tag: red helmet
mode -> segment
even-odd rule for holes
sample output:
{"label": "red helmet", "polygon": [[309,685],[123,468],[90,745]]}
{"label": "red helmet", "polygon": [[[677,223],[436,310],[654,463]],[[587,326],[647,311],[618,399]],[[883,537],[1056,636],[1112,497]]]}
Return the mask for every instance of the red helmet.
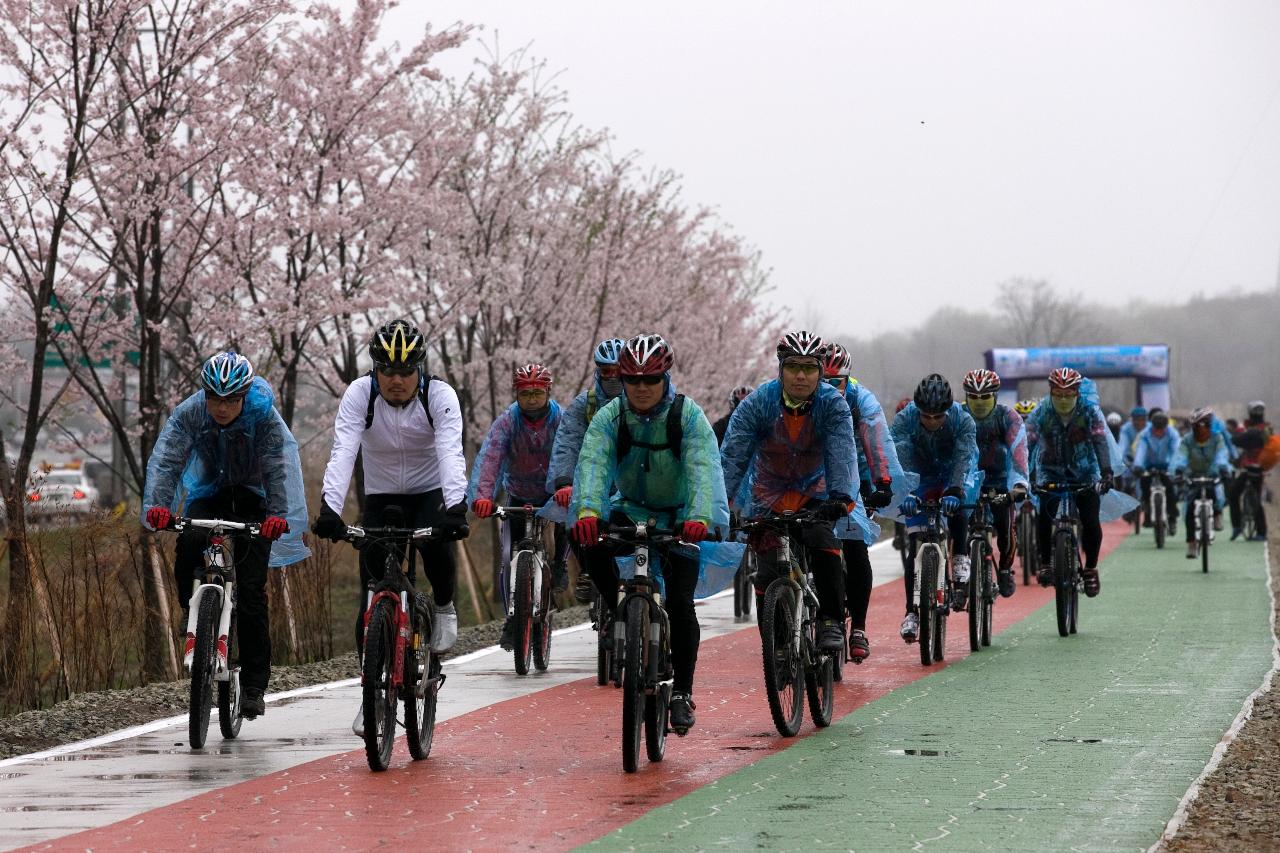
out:
{"label": "red helmet", "polygon": [[1068,367],[1064,367],[1053,370],[1049,375],[1048,381],[1051,388],[1065,390],[1078,390],[1083,381],[1083,375],[1078,371]]}
{"label": "red helmet", "polygon": [[826,359],[829,349],[828,345],[818,336],[806,331],[797,331],[784,334],[780,339],[777,345],[777,356],[780,363],[785,361],[789,358],[806,357],[815,359],[820,366]]}
{"label": "red helmet", "polygon": [[964,391],[968,394],[982,394],[993,393],[999,390],[1001,386],[1001,380],[995,372],[985,369],[974,369],[965,374],[962,385]]}
{"label": "red helmet", "polygon": [[641,376],[666,374],[674,365],[674,354],[672,348],[660,335],[649,334],[636,336],[628,340],[619,359],[620,374],[624,376]]}
{"label": "red helmet", "polygon": [[844,377],[850,372],[851,362],[851,357],[846,348],[839,344],[833,342],[829,347],[827,355],[823,364],[823,376],[829,378]]}
{"label": "red helmet", "polygon": [[527,389],[540,389],[550,391],[553,380],[551,372],[544,366],[537,363],[530,363],[516,369],[513,376],[513,389],[518,392]]}

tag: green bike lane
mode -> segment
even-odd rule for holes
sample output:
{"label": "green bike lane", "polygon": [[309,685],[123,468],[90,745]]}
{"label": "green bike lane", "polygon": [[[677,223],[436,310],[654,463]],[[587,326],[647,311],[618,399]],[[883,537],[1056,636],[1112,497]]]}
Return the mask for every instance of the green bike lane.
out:
{"label": "green bike lane", "polygon": [[744,847],[777,849],[926,850],[1144,850],[1154,843],[1244,703],[1273,665],[1273,644],[1263,548],[1256,544],[1218,542],[1213,548],[1210,574],[1183,556],[1179,541],[1157,552],[1149,535],[1128,538],[1103,563],[1103,595],[1081,601],[1080,634],[1058,638],[1052,605],[1002,632],[992,647],[868,703],[825,730],[688,794],[593,842],[602,849]]}

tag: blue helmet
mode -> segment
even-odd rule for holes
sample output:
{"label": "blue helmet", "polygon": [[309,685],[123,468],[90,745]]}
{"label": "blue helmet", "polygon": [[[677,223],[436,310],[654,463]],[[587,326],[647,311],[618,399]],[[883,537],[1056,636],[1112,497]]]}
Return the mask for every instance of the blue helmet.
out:
{"label": "blue helmet", "polygon": [[229,351],[214,355],[205,364],[202,370],[201,379],[204,389],[220,397],[244,396],[255,375],[252,365],[246,357],[238,353]]}
{"label": "blue helmet", "polygon": [[1148,411],[1144,406],[1135,406],[1130,413],[1130,417],[1147,417]]}
{"label": "blue helmet", "polygon": [[602,340],[594,350],[594,361],[599,366],[617,365],[621,354],[626,345],[624,340],[616,338]]}

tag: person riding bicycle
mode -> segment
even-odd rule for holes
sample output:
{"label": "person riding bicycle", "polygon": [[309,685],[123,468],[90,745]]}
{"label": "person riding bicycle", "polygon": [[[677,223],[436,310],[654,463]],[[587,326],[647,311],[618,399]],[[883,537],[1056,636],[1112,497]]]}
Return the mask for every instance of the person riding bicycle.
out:
{"label": "person riding bicycle", "polygon": [[754,389],[747,385],[742,385],[733,389],[729,395],[730,411],[712,424],[718,443],[722,445],[731,418],[738,405],[751,394]]}
{"label": "person riding bicycle", "polygon": [[1144,527],[1152,527],[1153,523],[1150,490],[1150,483],[1153,477],[1158,477],[1163,484],[1166,492],[1166,512],[1169,535],[1176,535],[1177,509],[1177,495],[1173,485],[1171,468],[1182,437],[1169,421],[1168,415],[1163,411],[1156,410],[1151,414],[1148,426],[1139,436],[1132,466],[1132,474],[1139,481],[1144,500],[1142,511],[1145,518]]}
{"label": "person riding bicycle", "polygon": [[[1038,407],[1026,423],[1030,443],[1034,445],[1032,464],[1037,484],[1067,481],[1095,484],[1094,490],[1078,493],[1075,499],[1081,522],[1081,542],[1085,555],[1085,565],[1081,572],[1086,596],[1093,597],[1100,593],[1100,579],[1097,567],[1102,540],[1102,532],[1099,514],[1102,495],[1114,488],[1114,478],[1107,425],[1098,406],[1084,399],[1081,393],[1085,378],[1075,369],[1063,367],[1049,373],[1050,405]],[[1041,497],[1038,520],[1038,535],[1041,566],[1039,580],[1043,586],[1052,583],[1051,547],[1053,522],[1060,502],[1059,495],[1049,494]]]}
{"label": "person riding bicycle", "polygon": [[[546,491],[552,494],[555,504],[567,510],[572,499],[574,474],[582,444],[588,427],[595,414],[611,401],[623,394],[623,385],[619,372],[619,357],[626,344],[621,338],[606,338],[593,349],[594,375],[592,386],[580,392],[564,410],[553,444],[547,476]],[[574,590],[574,598],[581,603],[589,603],[594,600],[594,587],[586,571],[580,571]]]}
{"label": "person riding bicycle", "polygon": [[[1172,468],[1175,474],[1180,476],[1185,473],[1191,477],[1219,477],[1225,479],[1230,475],[1230,460],[1225,429],[1215,429],[1216,418],[1212,407],[1201,407],[1191,414],[1191,430],[1181,438],[1172,462]],[[1194,514],[1195,494],[1187,494],[1185,524],[1186,528],[1187,558],[1194,559],[1199,555]],[[1215,490],[1214,503],[1214,513],[1216,518],[1220,516],[1223,501],[1220,484]]]}
{"label": "person riding bicycle", "polygon": [[[513,374],[513,391],[517,400],[494,420],[474,461],[467,496],[474,514],[482,520],[493,515],[499,490],[505,491],[507,506],[541,508],[550,497],[545,488],[554,438],[562,417],[561,405],[550,398],[553,381],[552,373],[541,364],[531,363],[517,368]],[[568,543],[564,525],[556,523],[554,527],[554,554],[551,561],[553,587],[557,592],[567,587],[566,559]],[[523,517],[510,517],[508,545],[516,546],[525,537],[526,521]],[[514,644],[515,619],[507,616],[499,645],[509,650]],[[509,550],[502,559],[510,560]]]}
{"label": "person riding bicycle", "polygon": [[[823,374],[826,382],[844,393],[853,420],[860,477],[859,489],[865,511],[885,510],[893,501],[894,472],[902,476],[895,448],[889,436],[888,422],[875,395],[850,377],[851,356],[845,347],[832,343],[824,364]],[[856,662],[870,657],[870,648],[866,630],[866,620],[873,583],[873,578],[868,549],[869,545],[865,538],[843,538],[841,542],[846,566],[846,601],[851,623],[849,642],[850,655]]]}
{"label": "person riding bicycle", "polygon": [[[845,395],[820,379],[830,347],[819,337],[805,330],[783,334],[776,347],[780,378],[763,383],[736,411],[721,451],[726,491],[748,520],[810,508],[829,524],[804,527],[803,537],[819,603],[819,649],[836,652],[843,648],[845,600],[842,549],[833,524],[851,513],[859,480],[852,417]],[[759,559],[755,583],[757,612],[765,590],[784,568],[775,564],[778,543],[775,534],[757,530],[748,542]]]}
{"label": "person riding bicycle", "polygon": [[1131,409],[1130,420],[1121,426],[1117,440],[1122,450],[1122,458],[1126,466],[1131,468],[1136,451],[1136,446],[1138,438],[1148,425],[1148,410],[1142,406],[1136,406]]}
{"label": "person riding bicycle", "polygon": [[984,472],[983,488],[999,494],[1008,494],[1013,501],[1008,506],[992,510],[999,554],[997,573],[999,592],[1002,597],[1011,597],[1017,589],[1012,568],[1017,551],[1011,533],[1014,505],[1026,499],[1029,485],[1028,456],[1026,432],[1022,417],[1014,410],[996,401],[996,394],[1001,386],[1001,379],[993,370],[975,369],[965,375],[962,386],[966,396],[965,409],[975,422],[979,469]]}
{"label": "person riding bicycle", "polygon": [[[956,588],[956,607],[961,608],[965,604],[970,567],[966,552],[967,518],[960,510],[962,500],[975,477],[978,455],[975,421],[954,398],[949,383],[942,375],[934,373],[923,378],[915,390],[913,401],[895,417],[890,431],[904,471],[920,476],[919,487],[900,502],[900,514],[905,517],[908,531],[923,526],[925,518],[918,514],[920,501],[940,501],[948,520]],[[919,631],[918,607],[915,597],[915,549],[910,543],[905,573],[906,611],[899,633],[906,643],[916,642]]]}
{"label": "person riding bicycle", "polygon": [[[443,652],[452,647],[457,637],[456,569],[452,539],[468,535],[466,496],[467,480],[462,445],[462,416],[456,391],[444,381],[423,372],[427,344],[417,328],[402,318],[383,325],[372,336],[367,347],[374,369],[348,385],[335,415],[333,445],[323,478],[321,509],[312,529],[319,536],[339,542],[348,527],[341,516],[357,456],[361,456],[365,495],[360,523],[363,527],[383,527],[389,510],[396,506],[405,526],[439,528],[446,538],[415,543],[432,590],[432,651]],[[360,581],[354,629],[357,653],[362,649],[367,585],[381,577],[380,549],[366,548],[360,551]],[[352,729],[362,733],[362,711]]]}
{"label": "person riding bicycle", "polygon": [[[265,713],[264,697],[270,676],[271,654],[267,584],[268,567],[286,566],[305,559],[310,551],[301,543],[307,516],[298,444],[274,405],[274,394],[268,382],[256,376],[249,359],[232,351],[212,356],[201,369],[201,389],[176,406],[160,433],[148,463],[142,506],[146,526],[154,530],[167,529],[175,514],[196,518],[261,523],[260,538],[234,537],[236,619],[241,671],[243,717],[251,720]],[[208,530],[188,528],[179,533],[173,568],[179,598],[185,614],[192,598],[195,572],[202,568]]]}
{"label": "person riding bicycle", "polygon": [[1124,422],[1123,416],[1119,412],[1114,411],[1107,413],[1105,420],[1110,431],[1113,437],[1118,440],[1120,429]]}
{"label": "person riding bicycle", "polygon": [[[589,423],[578,457],[569,515],[577,519],[572,530],[573,549],[605,601],[616,602],[620,573],[613,557],[629,549],[600,537],[608,523],[636,524],[655,518],[659,527],[675,530],[684,544],[695,545],[706,538],[711,527],[728,525],[728,505],[721,490],[722,474],[714,433],[702,410],[692,399],[677,393],[671,375],[675,353],[659,334],[643,334],[626,341],[618,360],[624,395],[607,403]],[[695,723],[692,695],[700,631],[693,598],[699,575],[698,549],[679,544],[663,552],[664,605],[670,622],[670,647],[674,676],[670,706],[671,727],[681,736]]]}
{"label": "person riding bicycle", "polygon": [[1230,436],[1231,445],[1239,450],[1235,463],[1243,473],[1231,480],[1228,490],[1233,541],[1243,534],[1243,498],[1246,488],[1254,490],[1257,499],[1253,502],[1255,532],[1249,541],[1266,541],[1267,526],[1263,495],[1264,450],[1273,436],[1272,428],[1265,418],[1265,403],[1256,399],[1248,404],[1245,419],[1237,433]]}

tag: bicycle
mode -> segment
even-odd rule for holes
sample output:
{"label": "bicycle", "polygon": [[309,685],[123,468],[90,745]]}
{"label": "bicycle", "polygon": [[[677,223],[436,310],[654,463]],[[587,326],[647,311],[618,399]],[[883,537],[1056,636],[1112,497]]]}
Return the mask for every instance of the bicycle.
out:
{"label": "bicycle", "polygon": [[[802,545],[801,532],[805,526],[829,526],[832,522],[816,518],[811,512],[775,514],[746,522],[740,528],[745,531],[766,531],[778,536],[779,544],[772,557],[773,565],[781,570],[765,589],[760,606],[760,624],[764,678],[768,703],[775,726],[782,736],[791,737],[798,733],[803,717],[803,706],[807,695],[810,716],[817,727],[830,726],[834,713],[834,682],[837,657],[844,653],[821,651],[817,645],[819,603],[808,566],[807,549]],[[799,688],[803,676],[804,692]],[[847,636],[840,645],[846,646]]]}
{"label": "bicycle", "polygon": [[1051,562],[1053,584],[1055,588],[1055,600],[1056,618],[1059,635],[1065,637],[1077,633],[1079,593],[1083,585],[1080,562],[1079,541],[1080,520],[1075,498],[1077,494],[1096,490],[1096,485],[1091,483],[1063,482],[1046,484],[1035,489],[1038,495],[1058,495],[1059,501],[1053,524]]}
{"label": "bicycle", "polygon": [[[390,525],[381,527],[347,527],[343,537],[359,550],[372,545],[382,546],[384,555],[382,578],[371,578],[367,588],[361,678],[366,759],[371,771],[387,770],[395,743],[396,703],[403,700],[405,737],[413,761],[427,759],[433,743],[438,692],[446,681],[438,655],[430,648],[433,614],[427,598],[414,588],[416,548],[409,547],[408,569],[401,568],[405,549],[413,542],[444,538],[430,527],[416,529]],[[400,515],[389,510],[383,514],[386,521],[400,522]]]}
{"label": "bicycle", "polygon": [[1236,476],[1244,478],[1243,489],[1240,497],[1241,511],[1241,524],[1245,541],[1253,541],[1258,534],[1257,519],[1262,511],[1260,500],[1262,489],[1263,473],[1260,466],[1244,466]]}
{"label": "bicycle", "polygon": [[1193,501],[1191,517],[1195,526],[1193,541],[1197,543],[1203,573],[1209,573],[1209,547],[1213,540],[1213,517],[1215,509],[1215,490],[1219,480],[1215,477],[1190,477],[1186,482],[1188,486],[1187,501]]}
{"label": "bicycle", "polygon": [[525,520],[525,535],[517,544],[503,576],[503,591],[507,606],[507,617],[514,619],[515,635],[513,653],[515,672],[520,675],[528,675],[531,661],[538,671],[546,671],[549,665],[551,641],[554,625],[551,574],[548,570],[544,537],[546,522],[531,505],[520,507],[498,507],[493,514],[503,521],[520,518]]}
{"label": "bicycle", "polygon": [[1010,501],[1009,495],[984,488],[976,504],[966,505],[961,509],[973,510],[969,523],[968,548],[971,566],[968,594],[969,632],[970,649],[975,652],[991,643],[993,608],[996,597],[995,560],[990,538],[995,528],[992,513],[992,507],[1007,507]]}
{"label": "bicycle", "polygon": [[919,633],[917,638],[922,666],[945,660],[946,617],[950,614],[953,597],[952,565],[949,556],[949,528],[945,521],[941,502],[920,502],[918,513],[926,515],[925,531],[909,533],[909,552],[912,558],[920,556],[920,569],[916,574],[917,615],[919,620]]}
{"label": "bicycle", "polygon": [[1025,500],[1018,513],[1017,526],[1017,549],[1022,569],[1024,586],[1030,586],[1033,577],[1038,576],[1038,561],[1039,557],[1038,546],[1037,511],[1033,501]]}
{"label": "bicycle", "polygon": [[1164,472],[1148,472],[1142,477],[1143,491],[1148,493],[1150,510],[1148,516],[1151,520],[1157,550],[1164,548],[1168,532],[1167,495]]}
{"label": "bicycle", "polygon": [[622,739],[623,771],[630,773],[637,771],[642,729],[649,762],[660,762],[664,759],[673,676],[670,651],[670,626],[656,577],[650,574],[651,550],[668,548],[680,541],[673,531],[658,528],[654,519],[636,524],[611,523],[600,538],[634,549],[634,577],[619,581],[619,598],[612,622],[610,677],[623,690]]}
{"label": "bicycle", "polygon": [[234,549],[228,546],[229,534],[242,533],[251,537],[260,535],[261,524],[174,516],[166,529],[180,533],[188,527],[209,529],[209,542],[203,553],[203,569],[198,569],[196,575],[197,584],[190,601],[184,649],[184,664],[190,674],[188,740],[192,749],[200,749],[206,743],[213,702],[213,684],[217,684],[219,728],[224,739],[233,739],[238,736],[243,720],[241,709],[240,667],[231,665],[236,643]]}

